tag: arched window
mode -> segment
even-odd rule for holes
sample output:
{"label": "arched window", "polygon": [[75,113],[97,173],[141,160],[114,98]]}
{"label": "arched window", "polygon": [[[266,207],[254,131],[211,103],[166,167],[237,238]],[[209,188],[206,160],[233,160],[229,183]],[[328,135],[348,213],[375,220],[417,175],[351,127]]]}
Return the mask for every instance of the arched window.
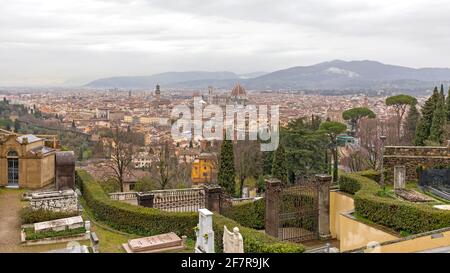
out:
{"label": "arched window", "polygon": [[8,152],[7,157],[10,158],[16,158],[18,157],[18,153],[16,151],[12,150]]}

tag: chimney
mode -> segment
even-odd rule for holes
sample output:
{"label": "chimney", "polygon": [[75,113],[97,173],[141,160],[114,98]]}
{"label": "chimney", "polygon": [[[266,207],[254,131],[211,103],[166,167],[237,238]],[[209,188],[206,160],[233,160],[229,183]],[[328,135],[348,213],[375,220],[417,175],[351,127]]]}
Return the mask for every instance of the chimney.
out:
{"label": "chimney", "polygon": [[22,140],[22,144],[28,144],[28,138],[27,137],[23,137]]}

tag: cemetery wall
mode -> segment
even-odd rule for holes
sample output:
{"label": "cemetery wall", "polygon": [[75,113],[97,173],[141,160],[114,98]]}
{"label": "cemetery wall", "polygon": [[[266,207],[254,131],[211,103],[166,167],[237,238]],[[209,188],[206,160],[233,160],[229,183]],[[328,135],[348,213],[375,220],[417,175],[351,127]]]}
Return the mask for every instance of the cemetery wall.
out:
{"label": "cemetery wall", "polygon": [[417,171],[419,166],[426,168],[441,166],[450,166],[450,146],[444,147],[413,146],[412,146],[386,146],[383,159],[385,168],[387,172],[388,181],[393,181],[394,167],[397,165],[404,165],[406,168],[406,177],[407,181],[413,181],[418,180],[418,175]]}
{"label": "cemetery wall", "polygon": [[341,252],[343,252],[361,248],[362,247],[366,247],[369,243],[376,242],[380,243],[397,239],[399,239],[399,237],[395,235],[366,224],[359,221],[349,213],[344,213],[339,215],[340,229],[340,246],[339,248]]}
{"label": "cemetery wall", "polygon": [[347,194],[334,190],[330,192],[330,231],[332,238],[340,239],[340,214],[343,213],[354,210],[354,201],[352,197]]}
{"label": "cemetery wall", "polygon": [[446,247],[450,246],[450,229],[446,228],[445,230],[439,230],[435,231],[399,239],[392,241],[384,242],[374,249],[365,249],[364,252],[387,253],[410,253],[424,251],[432,249]]}

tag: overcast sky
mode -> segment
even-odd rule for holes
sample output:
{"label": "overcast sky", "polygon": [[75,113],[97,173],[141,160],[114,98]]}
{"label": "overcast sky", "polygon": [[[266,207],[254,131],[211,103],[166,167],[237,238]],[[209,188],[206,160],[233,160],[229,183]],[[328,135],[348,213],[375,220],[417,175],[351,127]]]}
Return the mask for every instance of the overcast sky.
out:
{"label": "overcast sky", "polygon": [[194,70],[246,72],[261,71],[271,71],[298,65],[307,65],[335,59],[352,60],[370,59],[387,63],[415,67],[450,67],[450,1],[442,0],[283,0],[51,0],[5,0],[0,3],[0,85],[60,84],[66,81],[77,82],[103,77],[123,75],[148,75],[161,72]]}

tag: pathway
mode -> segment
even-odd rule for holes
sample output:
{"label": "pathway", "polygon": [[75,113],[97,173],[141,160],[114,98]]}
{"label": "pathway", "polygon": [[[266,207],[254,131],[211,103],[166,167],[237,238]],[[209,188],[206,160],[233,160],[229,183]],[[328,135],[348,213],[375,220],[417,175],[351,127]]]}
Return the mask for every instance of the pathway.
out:
{"label": "pathway", "polygon": [[2,189],[0,192],[0,252],[11,252],[16,250],[20,242],[20,225],[19,212],[22,206],[21,203],[21,197],[22,191],[13,189]]}

